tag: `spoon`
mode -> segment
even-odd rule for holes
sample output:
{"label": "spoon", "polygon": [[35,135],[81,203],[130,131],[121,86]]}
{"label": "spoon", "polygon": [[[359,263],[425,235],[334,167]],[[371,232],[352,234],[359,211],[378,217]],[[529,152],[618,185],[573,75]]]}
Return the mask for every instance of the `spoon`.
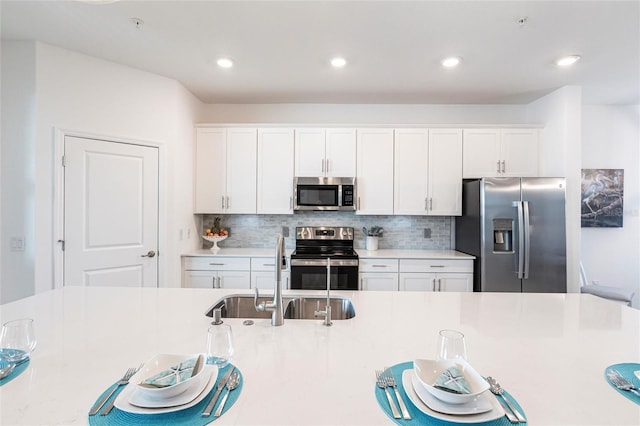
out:
{"label": "spoon", "polygon": [[499,400],[507,403],[508,409],[505,409],[505,413],[510,422],[515,423],[522,422],[526,422],[526,420],[519,411],[503,394],[504,392],[500,385],[495,379],[491,377],[487,377],[487,381],[490,387],[490,391],[494,394],[500,396]]}
{"label": "spoon", "polygon": [[224,396],[214,414],[214,417],[219,417],[221,414],[227,399],[229,393],[233,390],[238,386],[240,381],[239,374],[236,370],[230,377],[226,385],[227,391]]}

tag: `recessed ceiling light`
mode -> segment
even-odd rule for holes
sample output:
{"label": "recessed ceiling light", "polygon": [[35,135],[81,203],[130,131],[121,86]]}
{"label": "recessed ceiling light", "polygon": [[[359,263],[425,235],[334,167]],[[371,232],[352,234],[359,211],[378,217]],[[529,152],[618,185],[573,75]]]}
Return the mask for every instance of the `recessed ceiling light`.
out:
{"label": "recessed ceiling light", "polygon": [[461,57],[450,57],[446,58],[441,62],[444,67],[451,68],[458,66],[461,61]]}
{"label": "recessed ceiling light", "polygon": [[227,58],[221,58],[217,60],[217,65],[222,68],[230,68],[233,66],[233,62],[231,59]]}
{"label": "recessed ceiling light", "polygon": [[340,57],[336,57],[332,59],[331,60],[331,65],[336,68],[340,68],[345,66],[347,62],[346,61],[344,58]]}
{"label": "recessed ceiling light", "polygon": [[581,56],[577,55],[570,55],[561,58],[556,61],[556,65],[563,67],[569,66],[574,64],[581,59]]}

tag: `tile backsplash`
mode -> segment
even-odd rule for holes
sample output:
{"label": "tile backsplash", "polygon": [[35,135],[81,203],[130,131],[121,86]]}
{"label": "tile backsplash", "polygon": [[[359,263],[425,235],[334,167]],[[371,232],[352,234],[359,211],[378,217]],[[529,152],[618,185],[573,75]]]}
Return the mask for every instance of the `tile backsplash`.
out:
{"label": "tile backsplash", "polygon": [[[362,227],[381,226],[385,229],[383,236],[379,241],[379,249],[450,249],[452,245],[452,217],[408,216],[361,216],[351,212],[297,212],[292,215],[200,215],[202,227],[199,231],[202,236],[205,228],[211,228],[215,217],[221,217],[221,226],[229,230],[229,237],[218,245],[222,248],[269,248],[274,247],[277,235],[283,232],[285,227],[289,234],[285,239],[286,247],[293,249],[295,245],[295,228],[302,226],[338,226],[353,227],[355,231],[354,247],[363,249],[365,245],[365,237]],[[202,239],[202,248],[210,248],[212,244]]]}

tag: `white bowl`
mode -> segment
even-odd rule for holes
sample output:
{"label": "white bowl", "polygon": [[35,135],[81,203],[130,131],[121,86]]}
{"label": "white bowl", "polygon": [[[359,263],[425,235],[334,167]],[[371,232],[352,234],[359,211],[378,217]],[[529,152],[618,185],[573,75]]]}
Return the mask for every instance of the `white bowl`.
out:
{"label": "white bowl", "polygon": [[217,243],[223,241],[228,238],[228,234],[226,235],[220,236],[214,237],[216,236],[202,236],[203,239],[210,242],[213,242],[214,244],[211,248],[212,251],[216,251],[220,249],[220,247],[218,247]]}
{"label": "white bowl", "polygon": [[[145,397],[157,400],[172,398],[183,393],[192,386],[203,387],[203,382],[207,381],[209,375],[203,374],[205,359],[204,355],[172,355],[162,354],[154,357],[145,363],[143,367],[136,376],[141,378],[137,384],[137,391],[145,395]],[[162,387],[152,387],[143,384],[144,380],[192,358],[200,356],[199,366],[194,375],[185,380],[170,386]]]}
{"label": "white bowl", "polygon": [[[485,391],[489,389],[489,385],[477,371],[468,363],[462,359],[435,360],[421,359],[416,359],[414,362],[414,371],[416,376],[422,385],[434,396],[442,401],[452,404],[461,404],[469,402]],[[458,394],[445,391],[432,386],[442,373],[453,366],[457,367],[461,372],[468,383],[472,392],[468,394]]]}

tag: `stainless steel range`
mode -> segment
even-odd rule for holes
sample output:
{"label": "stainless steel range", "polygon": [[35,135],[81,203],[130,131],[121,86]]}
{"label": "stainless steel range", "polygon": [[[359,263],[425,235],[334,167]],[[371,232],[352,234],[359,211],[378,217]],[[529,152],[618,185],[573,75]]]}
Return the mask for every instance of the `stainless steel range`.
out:
{"label": "stainless steel range", "polygon": [[296,248],[291,257],[291,278],[290,289],[323,290],[327,288],[327,261],[330,260],[330,284],[331,290],[358,290],[358,275],[359,265],[358,256],[354,249],[354,228],[348,227],[296,227]]}

